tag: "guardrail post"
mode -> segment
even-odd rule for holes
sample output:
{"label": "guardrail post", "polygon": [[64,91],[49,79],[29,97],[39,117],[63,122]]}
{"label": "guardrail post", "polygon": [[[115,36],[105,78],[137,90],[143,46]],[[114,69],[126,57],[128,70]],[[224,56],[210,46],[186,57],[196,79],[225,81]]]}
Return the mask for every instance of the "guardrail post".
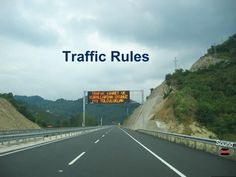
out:
{"label": "guardrail post", "polygon": [[204,145],[204,151],[207,151],[207,146],[205,142]]}

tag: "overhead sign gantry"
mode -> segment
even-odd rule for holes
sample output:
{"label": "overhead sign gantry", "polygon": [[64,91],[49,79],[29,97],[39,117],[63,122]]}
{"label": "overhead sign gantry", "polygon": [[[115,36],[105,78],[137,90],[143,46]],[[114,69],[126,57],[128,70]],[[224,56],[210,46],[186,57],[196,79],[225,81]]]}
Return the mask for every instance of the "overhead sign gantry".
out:
{"label": "overhead sign gantry", "polygon": [[[141,97],[142,99],[141,104],[143,104],[144,100],[144,91],[142,90],[121,90],[117,91],[84,91],[83,102],[83,121],[82,126],[85,126],[85,111],[86,103],[91,104],[122,104],[130,102],[130,92],[141,92]],[[87,97],[87,101],[86,99]]]}
{"label": "overhead sign gantry", "polygon": [[118,104],[125,103],[130,101],[130,92],[128,91],[88,91],[88,103],[91,104]]}

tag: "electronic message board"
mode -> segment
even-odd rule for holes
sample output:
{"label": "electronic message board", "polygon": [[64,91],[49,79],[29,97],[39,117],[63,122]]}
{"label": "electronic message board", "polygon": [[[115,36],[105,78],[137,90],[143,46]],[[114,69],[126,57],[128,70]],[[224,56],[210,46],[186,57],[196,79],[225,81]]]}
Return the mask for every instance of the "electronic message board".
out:
{"label": "electronic message board", "polygon": [[93,104],[119,104],[129,102],[130,98],[130,92],[128,91],[88,91],[88,103]]}

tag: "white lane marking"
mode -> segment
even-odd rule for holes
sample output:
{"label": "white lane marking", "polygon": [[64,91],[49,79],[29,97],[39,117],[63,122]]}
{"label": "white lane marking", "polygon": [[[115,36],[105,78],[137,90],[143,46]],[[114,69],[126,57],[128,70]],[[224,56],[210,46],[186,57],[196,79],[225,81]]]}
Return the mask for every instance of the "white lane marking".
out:
{"label": "white lane marking", "polygon": [[99,139],[93,143],[95,143],[95,144],[99,142],[100,140]]}
{"label": "white lane marking", "polygon": [[83,152],[79,155],[69,163],[68,164],[68,165],[72,165],[73,164],[87,152]]}
{"label": "white lane marking", "polygon": [[103,138],[105,135],[102,135]]}
{"label": "white lane marking", "polygon": [[125,133],[136,142],[141,146],[155,157],[158,159],[168,167],[180,176],[182,177],[186,177],[186,175],[185,175],[178,170],[163,159],[156,154],[141,143],[132,136],[127,132],[124,130],[120,128],[124,133]]}
{"label": "white lane marking", "polygon": [[62,170],[58,170],[59,173],[62,173],[64,171]]}

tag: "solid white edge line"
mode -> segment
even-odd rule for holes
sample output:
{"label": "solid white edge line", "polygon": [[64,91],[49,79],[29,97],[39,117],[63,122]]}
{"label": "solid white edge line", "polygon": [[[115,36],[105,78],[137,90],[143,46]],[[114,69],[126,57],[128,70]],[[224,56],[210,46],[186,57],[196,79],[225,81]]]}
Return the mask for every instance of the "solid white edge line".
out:
{"label": "solid white edge line", "polygon": [[178,170],[163,159],[156,154],[141,143],[132,136],[127,132],[124,130],[120,128],[124,133],[125,133],[136,142],[141,146],[155,157],[158,159],[168,167],[180,176],[182,177],[186,177],[186,175],[185,175]]}
{"label": "solid white edge line", "polygon": [[100,140],[99,139],[94,142],[95,144],[99,142]]}
{"label": "solid white edge line", "polygon": [[73,164],[87,152],[83,152],[79,155],[69,163],[68,164],[68,165],[72,165]]}

